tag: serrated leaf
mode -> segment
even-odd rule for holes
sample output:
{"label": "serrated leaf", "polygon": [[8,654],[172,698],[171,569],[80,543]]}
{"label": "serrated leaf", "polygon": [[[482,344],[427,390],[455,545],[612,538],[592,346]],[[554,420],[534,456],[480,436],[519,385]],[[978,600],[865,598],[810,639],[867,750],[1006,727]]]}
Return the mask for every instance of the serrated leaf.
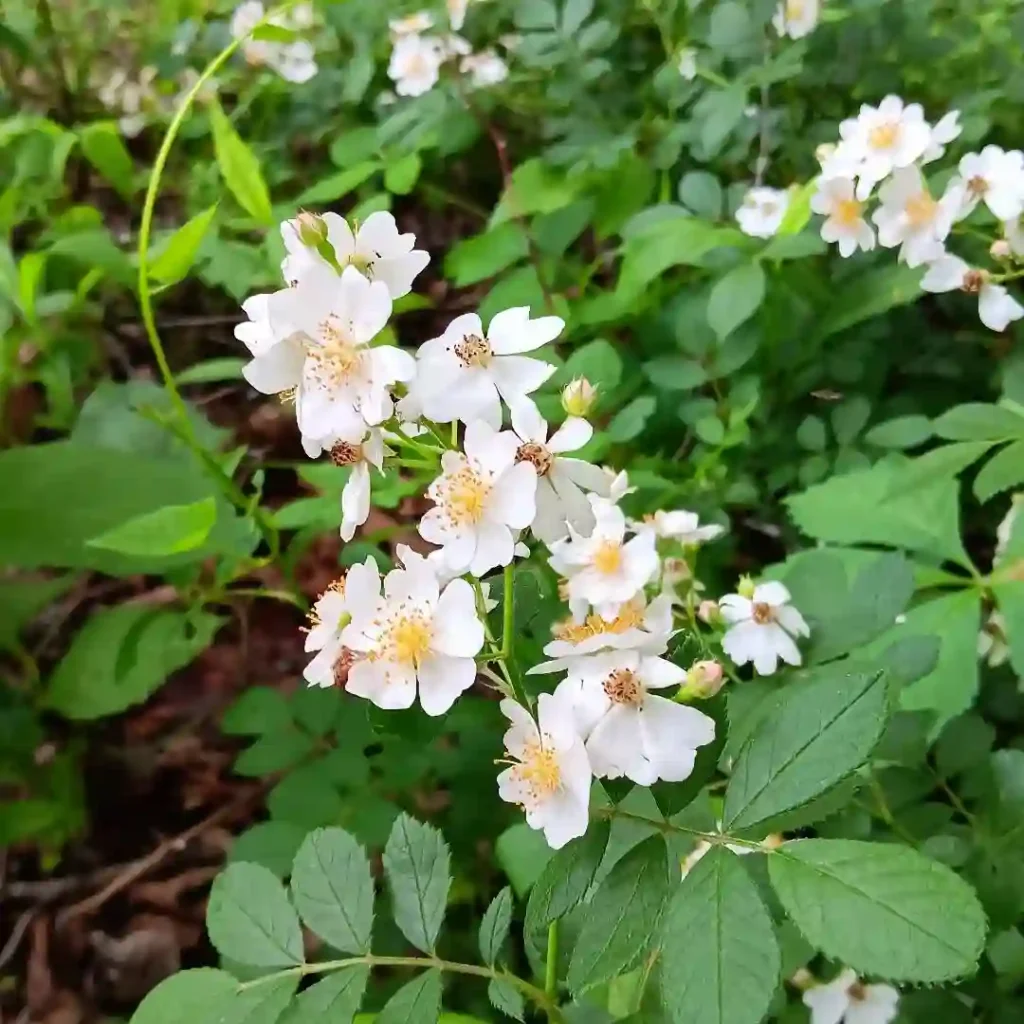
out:
{"label": "serrated leaf", "polygon": [[985,915],[972,888],[952,871],[907,847],[845,840],[807,839],[790,842],[769,857],[769,876],[783,906],[808,941],[826,955],[862,973],[897,981],[932,983],[971,974],[983,947],[986,928]]}
{"label": "serrated leaf", "polygon": [[482,959],[489,965],[493,966],[500,956],[510,930],[513,900],[511,888],[506,886],[497,894],[488,907],[481,921],[479,932],[479,946]]}
{"label": "serrated leaf", "polygon": [[187,505],[170,505],[128,520],[87,541],[88,546],[134,556],[168,556],[195,550],[203,545],[211,533],[217,517],[216,503],[212,496]]}
{"label": "serrated leaf", "polygon": [[888,701],[883,673],[847,673],[833,669],[820,671],[814,679],[788,687],[780,704],[758,726],[738,756],[728,783],[723,811],[723,826],[726,830],[748,828],[781,813],[806,803],[862,765],[879,739],[887,721]]}
{"label": "serrated leaf", "polygon": [[259,985],[248,988],[239,987],[234,996],[215,1018],[218,1024],[275,1024],[287,1008],[296,990],[299,979],[297,975],[279,975]]}
{"label": "serrated leaf", "polygon": [[914,301],[921,293],[919,283],[922,276],[922,268],[910,268],[903,264],[892,264],[869,270],[847,283],[834,295],[830,296],[828,311],[819,322],[814,341],[819,342],[864,321],[880,315],[895,307]]}
{"label": "serrated leaf", "polygon": [[304,923],[317,935],[342,952],[357,954],[369,952],[372,929],[374,892],[370,864],[362,847],[349,833],[339,828],[319,828],[308,835],[296,854],[291,879],[291,887],[294,903]]}
{"label": "serrated leaf", "polygon": [[285,878],[291,873],[294,857],[306,834],[306,830],[290,822],[271,820],[257,823],[236,837],[231,845],[228,856],[230,861],[255,863],[265,867],[280,878]]}
{"label": "serrated leaf", "polygon": [[383,854],[383,864],[392,896],[393,911],[396,923],[408,940],[419,949],[432,953],[443,921],[451,881],[449,867],[449,850],[439,831],[428,825],[420,823],[404,813],[395,821]]}
{"label": "serrated leaf", "polygon": [[440,1012],[443,987],[441,972],[431,968],[406,984],[389,999],[377,1017],[376,1024],[437,1024]]}
{"label": "serrated leaf", "polygon": [[217,211],[217,203],[193,217],[174,232],[163,246],[158,254],[149,265],[149,276],[167,286],[183,279],[194,264],[200,247]]}
{"label": "serrated leaf", "polygon": [[584,835],[558,850],[547,864],[532,888],[525,915],[525,929],[528,934],[538,932],[570,912],[583,900],[592,885],[606,851],[610,830],[610,820],[602,819],[591,823]]}
{"label": "serrated leaf", "polygon": [[664,1006],[678,1024],[757,1024],[764,1016],[780,981],[780,956],[772,921],[751,878],[737,855],[720,846],[715,846],[692,868],[670,901],[662,927],[662,957],[667,969],[660,971],[661,992]]}
{"label": "serrated leaf", "polygon": [[514,1019],[520,1021],[524,1020],[525,1012],[525,1003],[524,998],[517,988],[509,982],[499,978],[493,978],[488,985],[488,997],[491,1003],[497,1010]]}
{"label": "serrated leaf", "polygon": [[369,977],[369,967],[365,965],[353,965],[341,969],[318,982],[302,992],[285,1019],[285,1024],[350,1024],[359,1009]]}
{"label": "serrated leaf", "polygon": [[907,492],[924,487],[944,479],[953,478],[984,455],[991,447],[994,442],[988,441],[973,441],[949,444],[934,449],[909,461],[905,466],[898,482],[894,482],[887,497],[904,497]]}
{"label": "serrated leaf", "polygon": [[207,929],[212,943],[221,954],[240,963],[258,967],[277,968],[293,966],[303,961],[303,943],[299,919],[282,884],[268,869],[255,864],[238,863],[229,865],[214,881],[207,908]]}
{"label": "serrated leaf", "polygon": [[216,1020],[222,1010],[230,1004],[238,989],[238,981],[225,971],[208,968],[199,968],[176,973],[163,981],[148,993],[132,1015],[130,1024],[194,1024],[198,1021]]}
{"label": "serrated leaf", "polygon": [[997,494],[1012,487],[1019,486],[1024,480],[1024,441],[1016,441],[1003,448],[988,460],[976,476],[974,483],[974,491],[979,501],[983,503],[988,501]]}
{"label": "serrated leaf", "polygon": [[765,273],[759,262],[753,261],[738,266],[719,279],[713,287],[708,300],[707,315],[708,322],[720,341],[728,336],[755,313],[764,299],[766,282]]}
{"label": "serrated leaf", "polygon": [[570,990],[576,994],[605,982],[635,965],[645,954],[655,934],[670,893],[671,882],[666,845],[659,835],[642,842],[616,863],[582,912],[579,935],[571,957],[567,980]]}
{"label": "serrated leaf", "polygon": [[261,171],[259,162],[249,147],[237,133],[218,102],[215,100],[208,105],[209,116],[214,138],[215,155],[223,180],[241,206],[256,220],[265,225],[269,225],[273,219],[270,196]]}

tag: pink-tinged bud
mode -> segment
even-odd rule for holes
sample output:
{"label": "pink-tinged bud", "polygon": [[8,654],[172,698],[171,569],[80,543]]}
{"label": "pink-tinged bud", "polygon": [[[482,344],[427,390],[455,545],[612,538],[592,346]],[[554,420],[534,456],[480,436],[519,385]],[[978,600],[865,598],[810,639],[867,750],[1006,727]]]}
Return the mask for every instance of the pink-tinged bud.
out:
{"label": "pink-tinged bud", "polygon": [[713,600],[707,599],[700,602],[697,612],[697,615],[700,620],[708,624],[714,624],[720,619],[720,609],[718,603]]}
{"label": "pink-tinged bud", "polygon": [[573,380],[563,389],[561,399],[563,408],[568,415],[576,417],[585,418],[594,406],[597,398],[597,388],[585,378],[581,377]]}
{"label": "pink-tinged bud", "polygon": [[303,244],[312,248],[317,248],[328,240],[327,227],[322,218],[314,214],[303,211],[294,219],[293,223],[300,240]]}
{"label": "pink-tinged bud", "polygon": [[1001,260],[1011,259],[1012,251],[1009,241],[1005,239],[998,239],[991,244],[989,252],[994,259]]}
{"label": "pink-tinged bud", "polygon": [[686,689],[689,694],[700,699],[710,698],[719,692],[724,684],[725,679],[722,667],[716,660],[705,660],[694,663],[688,671]]}

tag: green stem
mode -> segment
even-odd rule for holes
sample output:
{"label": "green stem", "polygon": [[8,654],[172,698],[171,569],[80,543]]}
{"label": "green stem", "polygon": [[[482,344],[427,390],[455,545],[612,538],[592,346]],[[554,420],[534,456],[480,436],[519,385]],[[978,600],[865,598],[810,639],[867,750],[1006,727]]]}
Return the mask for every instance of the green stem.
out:
{"label": "green stem", "polygon": [[757,842],[721,833],[704,831],[674,824],[666,820],[658,820],[649,818],[623,810],[615,806],[597,809],[594,813],[596,817],[617,818],[639,822],[664,833],[678,832],[717,845],[731,845],[742,846],[763,853],[776,853],[777,849],[768,848]]}
{"label": "green stem", "polygon": [[517,976],[485,966],[455,962],[432,957],[411,957],[379,956],[368,954],[336,960],[302,964],[240,984],[239,991],[249,990],[288,976],[306,976],[333,972],[350,966],[365,965],[371,967],[408,967],[432,969],[504,981],[514,986],[546,1012],[550,1021],[562,1024],[564,1017],[556,1003],[546,992]]}
{"label": "green stem", "polygon": [[503,569],[503,626],[501,651],[504,657],[508,658],[512,648],[514,625],[514,563],[510,563]]}
{"label": "green stem", "polygon": [[548,931],[545,967],[545,993],[552,1002],[556,1002],[557,990],[557,979],[559,936],[559,920],[557,919],[550,923]]}

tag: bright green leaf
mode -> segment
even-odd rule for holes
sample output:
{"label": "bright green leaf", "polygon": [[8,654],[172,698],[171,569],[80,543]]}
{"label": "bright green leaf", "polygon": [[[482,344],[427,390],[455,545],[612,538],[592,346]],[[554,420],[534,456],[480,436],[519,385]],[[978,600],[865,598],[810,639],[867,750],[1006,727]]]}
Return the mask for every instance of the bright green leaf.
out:
{"label": "bright green leaf", "polygon": [[422,166],[422,162],[419,154],[414,152],[387,163],[385,167],[384,180],[385,189],[394,194],[405,195],[412,190],[419,176]]}
{"label": "bright green leaf", "polygon": [[117,190],[124,198],[130,198],[135,190],[134,181],[134,163],[121,137],[116,124],[108,122],[98,122],[86,126],[79,131],[79,141],[83,153],[89,161]]}
{"label": "bright green leaf", "polygon": [[708,300],[707,316],[708,322],[720,341],[729,335],[756,312],[764,298],[766,282],[764,271],[758,262],[750,262],[738,266],[719,279],[713,287]]}
{"label": "bright green leaf", "polygon": [[191,1024],[217,1020],[234,999],[238,989],[238,981],[226,972],[209,968],[201,968],[178,972],[164,980],[148,993],[132,1015],[130,1024]]}
{"label": "bright green leaf", "polygon": [[165,285],[176,283],[185,277],[195,262],[197,254],[217,211],[217,205],[215,204],[193,217],[178,229],[174,233],[161,248],[158,254],[149,265],[149,273],[151,277]]}
{"label": "bright green leaf", "polygon": [[360,1006],[369,976],[369,967],[365,965],[351,965],[330,974],[302,992],[281,1024],[350,1024]]}
{"label": "bright green leaf", "polygon": [[373,160],[360,163],[320,180],[302,192],[294,201],[296,207],[314,206],[337,201],[367,180],[380,169],[380,164]]}
{"label": "bright green leaf", "polygon": [[261,171],[259,162],[249,147],[237,133],[218,102],[214,101],[208,107],[214,139],[215,154],[224,182],[242,207],[257,221],[268,226],[272,223],[273,217],[269,193]]}
{"label": "bright green leaf", "polygon": [[450,249],[445,260],[445,272],[456,287],[463,287],[494,276],[528,255],[528,242],[521,228],[517,223],[509,222],[484,233],[462,240]]}
{"label": "bright green leaf", "polygon": [[967,403],[950,409],[934,421],[934,429],[937,436],[953,441],[982,441],[1019,440],[1024,438],[1024,417],[1005,407],[983,403]]}
{"label": "bright green leaf", "polygon": [[996,495],[1010,488],[1019,486],[1024,480],[1024,441],[1016,441],[1003,448],[987,461],[977,475],[974,482],[974,492],[980,502],[986,502]]}
{"label": "bright green leaf", "polygon": [[207,540],[216,520],[216,503],[211,497],[188,505],[171,505],[129,520],[87,541],[88,545],[129,555],[152,556],[174,555],[199,548]]}

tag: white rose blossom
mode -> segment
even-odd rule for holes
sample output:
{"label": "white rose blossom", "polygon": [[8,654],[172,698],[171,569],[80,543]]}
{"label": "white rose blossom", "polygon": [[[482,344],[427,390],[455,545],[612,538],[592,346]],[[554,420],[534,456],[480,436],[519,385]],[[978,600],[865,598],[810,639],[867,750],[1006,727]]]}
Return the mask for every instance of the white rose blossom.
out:
{"label": "white rose blossom", "polygon": [[952,109],[931,127],[929,144],[920,160],[922,164],[930,163],[944,155],[946,146],[957,138],[962,132],[962,127],[959,123],[960,112]]}
{"label": "white rose blossom", "polygon": [[441,546],[445,560],[452,569],[479,577],[494,568],[510,564],[515,554],[516,532],[529,526],[536,514],[537,475],[533,463],[516,460],[520,441],[512,431],[496,432],[484,421],[474,421],[465,429],[464,452],[445,451],[441,459],[442,474],[428,486],[427,494],[436,504],[420,519],[419,532],[426,541]]}
{"label": "white rose blossom", "polygon": [[[250,35],[256,26],[265,16],[265,7],[259,0],[246,0],[233,13],[230,24],[232,37],[242,40],[242,52],[247,62],[252,65],[269,67],[286,80],[294,84],[302,84],[315,76],[318,70],[312,45],[306,41],[279,42],[251,39]],[[282,28],[296,30],[309,28],[312,24],[312,7],[308,4],[300,4],[284,16],[272,18],[269,23]]]}
{"label": "white rose blossom", "polygon": [[811,210],[826,217],[819,234],[824,241],[837,244],[841,257],[850,257],[858,248],[868,251],[875,247],[875,234],[863,216],[866,203],[855,198],[855,181],[851,178],[837,176],[820,180],[811,201]]}
{"label": "white rose blossom", "polygon": [[811,1024],[889,1024],[896,1016],[898,1011],[899,993],[895,988],[884,984],[863,984],[853,970],[846,968],[831,982],[811,986],[803,994],[803,1002],[811,1010]]}
{"label": "white rose blossom", "polygon": [[564,698],[556,694],[543,693],[538,696],[536,721],[523,706],[507,698],[499,705],[511,724],[504,736],[504,746],[511,765],[498,775],[498,790],[500,798],[523,808],[527,824],[534,829],[542,830],[549,845],[555,850],[586,832],[589,818],[589,802],[592,774],[583,742],[576,730],[573,709]]}
{"label": "white rose blossom", "polygon": [[366,522],[369,514],[371,490],[370,466],[381,472],[386,451],[382,431],[378,428],[370,428],[365,437],[354,440],[337,439],[329,448],[330,456],[335,465],[350,467],[350,474],[341,493],[342,522],[340,528],[341,539],[346,543],[351,540],[357,528]]}
{"label": "white rose blossom", "polygon": [[508,67],[505,61],[492,49],[487,49],[475,54],[471,53],[462,58],[459,66],[461,71],[470,76],[470,84],[475,88],[487,87],[501,83],[508,77]]}
{"label": "white rose blossom", "polygon": [[912,268],[938,258],[944,252],[944,243],[950,232],[962,199],[962,190],[952,183],[940,200],[933,198],[919,169],[915,165],[897,169],[879,191],[880,206],[873,212],[873,219],[877,227],[879,244],[887,248],[900,246],[899,259]]}
{"label": "white rose blossom", "polygon": [[779,659],[791,665],[801,665],[802,658],[793,638],[809,636],[809,628],[800,612],[790,604],[790,592],[781,582],[770,581],[756,586],[750,598],[735,594],[727,594],[718,602],[722,619],[730,626],[722,640],[723,650],[738,667],[751,662],[759,675],[769,675],[775,672]]}
{"label": "white rose blossom", "polygon": [[682,781],[692,773],[697,749],[714,741],[715,723],[711,718],[696,709],[650,691],[682,685],[687,671],[662,658],[643,655],[636,651],[617,651],[593,655],[576,663],[557,691],[571,701],[594,775],[613,779],[624,775],[638,785],[648,786],[659,780]]}
{"label": "white rose blossom", "polygon": [[988,145],[979,153],[967,153],[958,164],[959,179],[955,179],[963,188],[963,201],[957,220],[970,215],[980,202],[984,203],[995,217],[1002,221],[1014,220],[1024,212],[1024,155],[1020,150],[1006,151],[995,145]]}
{"label": "white rose blossom", "polygon": [[398,35],[395,40],[387,71],[389,78],[395,82],[395,91],[400,96],[416,97],[428,92],[437,83],[444,54],[438,40],[414,33]]}
{"label": "white rose blossom", "polygon": [[1024,316],[1024,308],[1009,293],[1005,287],[992,281],[988,271],[973,269],[957,256],[947,253],[929,263],[927,271],[921,281],[921,289],[938,294],[958,289],[978,296],[979,318],[986,327],[997,332],[1005,330],[1010,323]]}
{"label": "white rose blossom", "polygon": [[353,565],[346,576],[337,580],[325,590],[314,604],[309,617],[310,627],[306,635],[305,652],[318,652],[303,671],[303,677],[310,686],[332,687],[342,680],[350,665],[350,654],[343,649],[342,634],[350,619],[347,594],[347,584],[350,579],[356,579],[356,591],[360,589],[359,578],[365,575],[368,581],[377,571],[375,562],[369,555],[364,563]]}
{"label": "white rose blossom", "polygon": [[434,26],[434,18],[429,12],[419,11],[401,18],[389,20],[389,30],[393,39],[408,35],[419,35],[428,31]]}
{"label": "white rose blossom", "polygon": [[725,526],[718,524],[708,524],[700,525],[698,514],[685,510],[665,511],[659,510],[654,513],[653,520],[654,529],[658,537],[675,540],[686,546],[698,546],[708,541],[715,539],[725,533]]}
{"label": "white rose blossom", "polygon": [[782,0],[773,16],[772,24],[778,34],[788,36],[793,39],[799,39],[809,34],[817,25],[820,14],[820,5],[819,0]]}
{"label": "white rose blossom", "polygon": [[555,315],[530,319],[528,307],[514,307],[495,314],[485,334],[479,315],[471,313],[462,315],[451,322],[441,337],[425,342],[418,351],[415,396],[425,417],[436,422],[483,420],[497,430],[502,420],[501,401],[513,407],[542,385],[555,371],[555,365],[524,355],[554,340],[564,328],[564,321]]}
{"label": "white rose blossom", "polygon": [[468,581],[455,578],[442,589],[429,563],[424,559],[386,574],[382,596],[379,572],[362,573],[355,579],[350,571],[345,588],[347,607],[351,620],[342,632],[342,644],[355,655],[348,672],[346,690],[387,710],[411,707],[417,696],[425,713],[435,717],[449,710],[459,695],[473,685],[477,671],[475,658],[484,644],[484,627],[477,614],[475,595]]}
{"label": "white rose blossom", "polygon": [[789,196],[786,191],[762,186],[749,189],[736,212],[736,219],[742,231],[752,237],[765,238],[772,237],[779,229],[789,204]]}

